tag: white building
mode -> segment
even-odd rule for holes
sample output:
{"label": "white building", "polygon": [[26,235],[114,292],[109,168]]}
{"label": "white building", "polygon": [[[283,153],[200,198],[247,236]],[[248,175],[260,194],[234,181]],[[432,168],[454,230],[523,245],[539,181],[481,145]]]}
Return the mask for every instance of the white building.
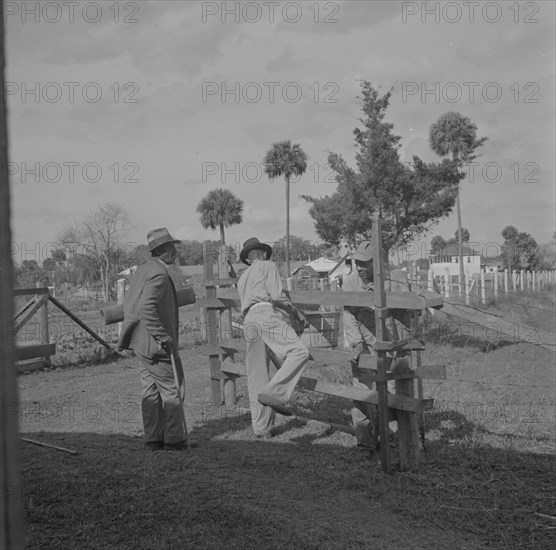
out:
{"label": "white building", "polygon": [[[459,245],[453,244],[435,252],[429,258],[430,269],[434,278],[443,280],[453,284],[459,283],[459,276],[460,272],[459,261]],[[467,278],[479,277],[481,270],[481,257],[480,253],[469,247],[464,245],[462,249],[464,268],[464,273]]]}

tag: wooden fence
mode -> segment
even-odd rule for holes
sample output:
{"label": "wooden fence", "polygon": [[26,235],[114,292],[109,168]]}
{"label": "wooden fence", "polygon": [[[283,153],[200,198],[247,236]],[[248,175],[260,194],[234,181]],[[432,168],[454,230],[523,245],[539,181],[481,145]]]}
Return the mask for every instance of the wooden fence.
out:
{"label": "wooden fence", "polygon": [[[431,400],[424,400],[421,378],[446,379],[445,366],[421,366],[421,351],[425,348],[420,339],[419,312],[428,307],[442,307],[442,296],[424,291],[419,295],[410,291],[406,282],[402,280],[394,290],[386,291],[383,265],[382,250],[376,245],[374,268],[375,292],[341,292],[321,290],[292,290],[290,294],[293,302],[302,310],[319,306],[331,306],[338,309],[348,306],[368,306],[374,308],[376,322],[377,356],[366,354],[361,356],[358,369],[365,372],[365,379],[376,384],[377,391],[370,391],[306,376],[301,378],[298,387],[331,396],[377,405],[379,413],[379,433],[382,441],[388,441],[389,408],[396,415],[399,428],[400,470],[416,469],[419,465],[418,424],[422,422],[423,411],[431,405]],[[240,303],[237,290],[228,287],[236,283],[238,279],[215,279],[214,274],[214,251],[205,245],[205,275],[206,297],[197,301],[205,310],[207,343],[199,348],[199,352],[208,356],[212,399],[215,405],[234,405],[236,398],[235,382],[237,377],[245,375],[245,367],[234,363],[222,363],[225,359],[245,350],[245,341],[234,337],[234,329],[223,334],[219,320],[231,310],[238,310]],[[349,365],[349,352],[328,348],[309,347],[312,360],[332,364]],[[393,472],[389,445],[381,445],[381,462],[383,470],[388,473]],[[315,330],[321,331],[326,312],[314,312],[309,319]],[[375,243],[381,243],[380,221],[375,217],[373,229]],[[387,383],[395,379],[396,394],[387,392]],[[279,362],[274,358],[275,365],[280,368]],[[414,383],[418,381],[416,393]]]}
{"label": "wooden fence", "polygon": [[427,281],[414,281],[447,297],[463,297],[467,303],[486,303],[490,299],[496,299],[501,295],[519,292],[529,291],[533,292],[542,290],[554,285],[556,281],[556,270],[530,271],[523,270],[519,271],[513,270],[510,274],[509,270],[489,272],[482,268],[479,274],[465,274],[462,289],[459,283],[459,275],[451,275],[447,269],[445,274],[440,274],[429,269]]}
{"label": "wooden fence", "polygon": [[24,296],[33,296],[15,313],[10,333],[15,338],[24,325],[28,323],[33,317],[38,316],[38,332],[39,340],[24,344],[16,342],[15,353],[15,359],[17,363],[18,372],[22,372],[39,369],[50,365],[50,357],[56,353],[56,344],[50,342],[48,316],[48,304],[52,303],[112,353],[117,354],[110,345],[53,296],[51,295],[48,287],[39,287],[32,289],[16,289],[12,292],[15,297]]}

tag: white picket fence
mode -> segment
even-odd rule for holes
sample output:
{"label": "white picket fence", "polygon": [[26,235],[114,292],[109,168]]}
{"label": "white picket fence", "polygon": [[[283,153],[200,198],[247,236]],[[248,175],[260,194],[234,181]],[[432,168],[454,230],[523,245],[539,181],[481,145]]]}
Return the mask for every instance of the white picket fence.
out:
{"label": "white picket fence", "polygon": [[[556,270],[528,271],[524,270],[518,271],[514,270],[510,273],[508,269],[496,272],[488,272],[483,268],[479,274],[472,275],[466,274],[462,285],[460,285],[459,276],[450,274],[447,268],[444,274],[439,274],[438,271],[429,270],[427,285],[429,290],[438,292],[447,297],[459,296],[465,298],[466,303],[470,303],[472,298],[479,299],[482,303],[486,303],[488,297],[498,298],[501,293],[508,294],[513,292],[538,291],[545,289],[550,285],[554,285],[556,281]],[[414,281],[420,286],[424,286],[424,281]]]}

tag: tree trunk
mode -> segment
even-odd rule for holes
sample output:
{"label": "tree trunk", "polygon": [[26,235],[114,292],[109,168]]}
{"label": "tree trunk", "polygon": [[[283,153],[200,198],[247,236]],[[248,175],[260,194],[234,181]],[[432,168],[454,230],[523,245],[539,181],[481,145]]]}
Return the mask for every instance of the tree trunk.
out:
{"label": "tree trunk", "polygon": [[459,293],[460,297],[464,295],[464,286],[464,276],[463,253],[463,244],[462,225],[461,221],[460,198],[460,193],[459,189],[456,200],[457,210],[458,233],[459,263]]}
{"label": "tree trunk", "polygon": [[288,279],[291,275],[290,266],[290,249],[289,245],[290,235],[290,198],[290,179],[286,176],[285,180],[286,184],[286,272]]}
{"label": "tree trunk", "polygon": [[221,242],[224,246],[225,244],[225,240],[224,225],[222,222],[220,225],[220,236]]}

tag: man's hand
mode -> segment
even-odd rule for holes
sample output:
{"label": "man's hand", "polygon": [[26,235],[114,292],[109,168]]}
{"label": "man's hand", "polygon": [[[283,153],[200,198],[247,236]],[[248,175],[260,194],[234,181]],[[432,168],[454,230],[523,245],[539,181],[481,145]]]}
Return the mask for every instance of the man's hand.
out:
{"label": "man's hand", "polygon": [[173,342],[174,341],[170,340],[159,344],[160,348],[165,351],[168,355],[171,355],[173,350]]}
{"label": "man's hand", "polygon": [[359,362],[359,358],[364,348],[364,346],[363,342],[359,342],[359,343],[355,345],[351,351],[350,356],[350,363],[355,366],[357,366]]}

